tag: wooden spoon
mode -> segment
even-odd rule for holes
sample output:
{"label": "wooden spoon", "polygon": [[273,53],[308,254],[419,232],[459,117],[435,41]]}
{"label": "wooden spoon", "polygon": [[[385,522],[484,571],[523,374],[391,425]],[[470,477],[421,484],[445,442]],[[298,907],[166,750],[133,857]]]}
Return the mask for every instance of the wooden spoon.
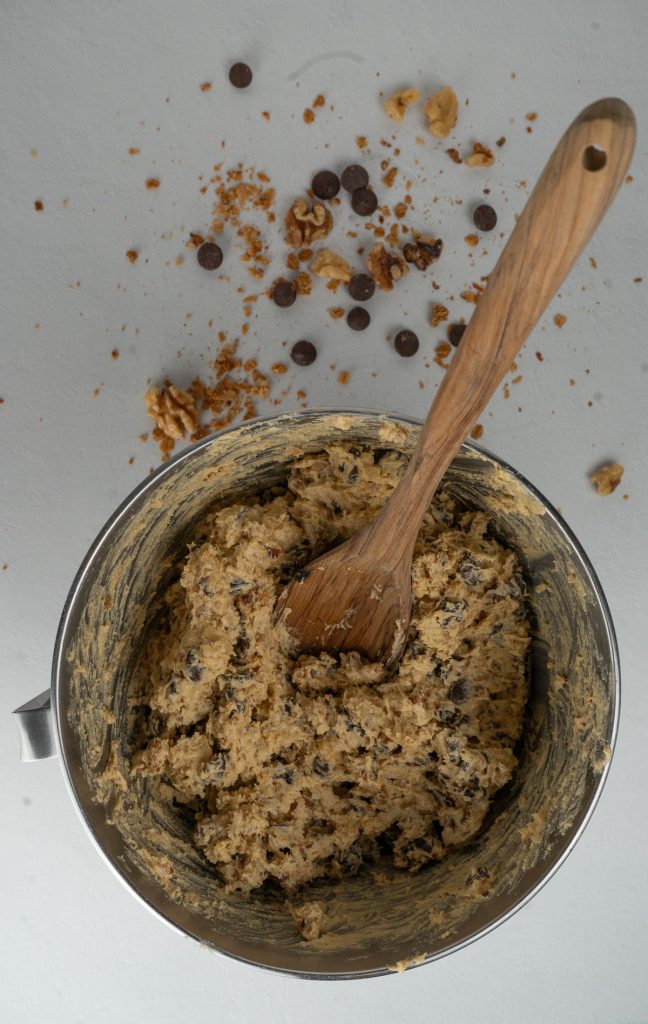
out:
{"label": "wooden spoon", "polygon": [[354,537],[311,563],[279,596],[276,611],[306,651],[356,650],[372,660],[394,661],[402,651],[407,636],[411,607],[411,561],[420,524],[438,485],[461,444],[487,404],[529,334],[602,219],[626,175],[635,143],[635,118],[629,107],[621,99],[607,98],[588,106],[571,124],[553,152],[492,273],[426,419],[415,450],[399,484],[375,520]]}

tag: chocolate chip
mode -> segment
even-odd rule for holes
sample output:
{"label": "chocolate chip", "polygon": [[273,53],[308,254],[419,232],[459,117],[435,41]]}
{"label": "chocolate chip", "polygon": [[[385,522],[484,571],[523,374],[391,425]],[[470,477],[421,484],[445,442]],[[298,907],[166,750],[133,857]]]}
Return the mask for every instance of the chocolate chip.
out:
{"label": "chocolate chip", "polygon": [[479,231],[486,232],[490,231],[497,225],[497,215],[495,211],[490,205],[482,204],[475,209],[473,213],[473,220],[476,227]]}
{"label": "chocolate chip", "polygon": [[245,88],[249,86],[252,80],[253,75],[252,71],[248,65],[242,62],[237,62],[231,66],[229,73],[229,77],[231,84],[237,88]]}
{"label": "chocolate chip", "polygon": [[297,293],[295,285],[291,282],[287,281],[279,281],[274,286],[272,294],[273,300],[278,307],[285,308],[292,306],[296,299]]}
{"label": "chocolate chip", "polygon": [[365,274],[357,274],[351,277],[348,286],[349,295],[356,301],[367,301],[374,295],[375,289],[375,282],[372,276]]}
{"label": "chocolate chip", "polygon": [[418,351],[419,345],[419,339],[415,333],[407,329],[403,329],[396,334],[394,341],[394,346],[398,354],[403,357],[411,357]]}
{"label": "chocolate chip", "polygon": [[360,189],[365,189],[369,181],[369,176],[366,170],[360,165],[353,164],[346,167],[342,173],[341,178],[342,187],[349,192],[354,192]]}
{"label": "chocolate chip", "polygon": [[460,704],[466,701],[469,695],[469,686],[468,682],[465,678],[461,677],[450,685],[448,692],[448,698],[455,704]]}
{"label": "chocolate chip", "polygon": [[366,309],[362,307],[356,306],[351,309],[347,315],[346,319],[348,325],[352,330],[359,331],[366,329],[370,322],[370,315]]}
{"label": "chocolate chip", "polygon": [[351,204],[354,211],[361,216],[370,216],[376,210],[378,203],[375,193],[369,189],[364,187],[356,190],[352,193]]}
{"label": "chocolate chip", "polygon": [[223,254],[221,248],[215,243],[206,242],[200,246],[197,252],[197,259],[200,266],[207,270],[212,271],[217,269],[221,266],[223,259]]}
{"label": "chocolate chip", "polygon": [[293,345],[291,352],[291,358],[297,365],[304,366],[312,364],[315,360],[317,356],[317,350],[314,344],[307,340],[300,340]]}
{"label": "chocolate chip", "polygon": [[461,323],[454,323],[449,326],[447,332],[449,341],[454,347],[458,347],[461,340],[466,329],[466,325]]}
{"label": "chocolate chip", "polygon": [[334,172],[327,170],[319,171],[313,178],[311,184],[312,190],[316,197],[325,200],[330,199],[336,196],[340,189],[340,180]]}

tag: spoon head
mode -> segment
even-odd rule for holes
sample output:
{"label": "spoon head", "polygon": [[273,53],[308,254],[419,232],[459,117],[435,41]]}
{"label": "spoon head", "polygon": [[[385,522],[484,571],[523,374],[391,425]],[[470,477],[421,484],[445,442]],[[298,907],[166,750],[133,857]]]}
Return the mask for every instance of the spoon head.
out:
{"label": "spoon head", "polygon": [[285,624],[303,651],[312,652],[323,650],[328,652],[357,651],[371,661],[384,661],[388,666],[399,658],[406,640],[411,610],[411,573],[409,564],[403,572],[400,566],[395,569],[370,561],[355,553],[351,540],[311,563],[284,590],[277,601],[275,616]]}

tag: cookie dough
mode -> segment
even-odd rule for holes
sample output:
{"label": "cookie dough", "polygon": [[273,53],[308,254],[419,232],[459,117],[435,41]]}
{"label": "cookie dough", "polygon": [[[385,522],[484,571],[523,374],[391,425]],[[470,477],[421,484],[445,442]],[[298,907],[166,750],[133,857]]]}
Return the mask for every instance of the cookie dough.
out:
{"label": "cookie dough", "polygon": [[195,841],[229,889],[248,892],[274,880],[288,895],[318,876],[341,877],[384,855],[409,872],[437,860],[478,833],[495,793],[512,778],[527,696],[525,657],[529,639],[523,579],[517,557],[490,534],[484,514],[460,510],[442,489],[431,505],[418,538],[413,565],[413,609],[407,644],[399,665],[390,671],[355,654],[299,655],[284,627],[272,624],[273,608],[280,589],[310,560],[358,531],[376,514],[393,489],[407,461],[399,452],[337,446],[295,459],[285,486],[208,514],[187,554],[179,580],[171,585],[141,658],[139,683],[146,695],[146,717],[132,756],[131,773],[143,776],[195,826]]}

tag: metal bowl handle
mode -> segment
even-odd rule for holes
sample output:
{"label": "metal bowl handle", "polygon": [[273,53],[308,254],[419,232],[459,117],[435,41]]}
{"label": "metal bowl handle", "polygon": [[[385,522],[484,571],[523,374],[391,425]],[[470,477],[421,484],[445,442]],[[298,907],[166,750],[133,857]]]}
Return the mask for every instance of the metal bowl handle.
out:
{"label": "metal bowl handle", "polygon": [[21,742],[21,761],[28,762],[43,759],[51,758],[57,755],[51,709],[50,690],[48,689],[13,712],[19,729]]}

